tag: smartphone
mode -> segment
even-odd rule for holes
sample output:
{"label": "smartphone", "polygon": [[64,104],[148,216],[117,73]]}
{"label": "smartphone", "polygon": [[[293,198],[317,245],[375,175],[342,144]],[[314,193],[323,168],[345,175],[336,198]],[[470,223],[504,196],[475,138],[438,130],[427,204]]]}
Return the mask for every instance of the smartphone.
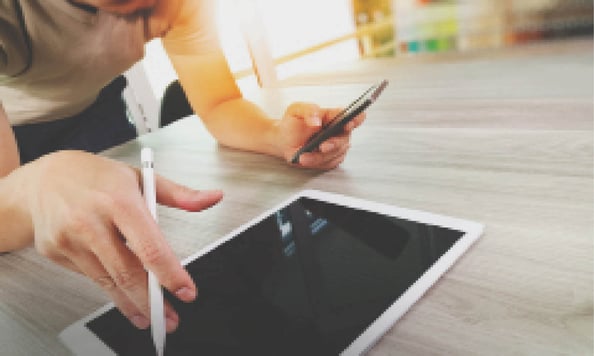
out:
{"label": "smartphone", "polygon": [[366,110],[379,96],[388,84],[388,80],[383,80],[379,83],[374,85],[364,92],[362,95],[349,105],[328,123],[324,125],[320,130],[310,137],[306,143],[296,152],[291,161],[293,163],[297,163],[301,154],[305,152],[310,152],[316,149],[321,143],[329,138],[342,132],[344,126],[358,115]]}

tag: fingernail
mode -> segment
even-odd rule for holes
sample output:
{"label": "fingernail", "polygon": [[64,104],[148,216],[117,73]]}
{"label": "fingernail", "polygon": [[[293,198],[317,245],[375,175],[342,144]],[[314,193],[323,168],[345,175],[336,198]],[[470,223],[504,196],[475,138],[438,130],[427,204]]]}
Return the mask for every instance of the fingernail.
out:
{"label": "fingernail", "polygon": [[312,161],[311,157],[302,155],[301,157],[300,155],[299,163],[302,165],[307,165],[312,163]]}
{"label": "fingernail", "polygon": [[166,319],[166,330],[169,334],[170,333],[176,330],[178,325],[178,320],[169,316],[167,316]]}
{"label": "fingernail", "polygon": [[196,298],[196,294],[195,290],[192,289],[187,287],[182,287],[175,292],[175,295],[180,299],[186,301],[191,301],[195,299]]}
{"label": "fingernail", "polygon": [[130,318],[130,319],[134,326],[135,325],[137,328],[142,329],[147,329],[150,324],[150,323],[149,319],[148,319],[142,315],[135,315]]}

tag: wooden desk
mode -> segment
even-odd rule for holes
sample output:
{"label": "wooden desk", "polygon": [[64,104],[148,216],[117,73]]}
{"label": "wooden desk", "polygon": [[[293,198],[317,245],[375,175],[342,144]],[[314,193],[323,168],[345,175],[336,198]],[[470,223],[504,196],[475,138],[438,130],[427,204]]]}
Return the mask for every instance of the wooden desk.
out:
{"label": "wooden desk", "polygon": [[[157,171],[195,188],[222,188],[227,195],[217,207],[196,215],[163,208],[159,210],[161,226],[181,259],[302,189],[311,188],[332,191],[401,206],[479,221],[487,224],[483,238],[388,332],[372,350],[371,355],[593,355],[593,135],[592,40],[564,44],[552,44],[506,50],[496,55],[450,57],[418,63],[398,60],[362,64],[361,76],[347,84],[327,86],[297,86],[250,95],[276,115],[291,100],[312,100],[324,105],[343,105],[377,78],[385,76],[392,81],[386,93],[369,112],[367,122],[354,134],[351,151],[341,167],[325,173],[294,169],[271,157],[218,147],[196,118],[191,118],[107,152],[108,156],[138,165],[140,145],[150,145],[156,149]],[[8,355],[63,355],[68,353],[56,337],[62,329],[109,301],[97,287],[85,279],[51,264],[30,249],[0,256],[0,353]]]}

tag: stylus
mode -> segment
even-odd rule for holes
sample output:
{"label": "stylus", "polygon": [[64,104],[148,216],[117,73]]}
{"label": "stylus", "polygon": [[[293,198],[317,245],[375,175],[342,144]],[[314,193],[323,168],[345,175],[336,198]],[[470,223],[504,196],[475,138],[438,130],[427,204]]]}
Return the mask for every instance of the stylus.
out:
{"label": "stylus", "polygon": [[[152,338],[158,355],[162,356],[164,352],[165,339],[166,335],[165,322],[163,293],[159,282],[154,273],[148,270],[148,284],[150,304],[150,317]],[[147,207],[155,221],[157,221],[156,206],[156,193],[154,169],[154,160],[152,148],[143,148],[141,151],[141,169],[143,192]]]}

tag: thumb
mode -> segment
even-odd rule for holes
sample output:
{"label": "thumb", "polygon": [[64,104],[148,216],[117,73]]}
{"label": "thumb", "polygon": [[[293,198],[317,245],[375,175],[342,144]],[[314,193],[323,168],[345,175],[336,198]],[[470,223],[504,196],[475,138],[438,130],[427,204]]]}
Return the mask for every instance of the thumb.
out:
{"label": "thumb", "polygon": [[156,188],[157,202],[163,205],[188,211],[200,211],[208,208],[219,202],[223,196],[223,192],[220,190],[195,190],[185,186],[176,183],[159,175],[156,175]]}
{"label": "thumb", "polygon": [[294,103],[288,107],[287,112],[290,116],[301,120],[305,123],[308,128],[312,128],[316,130],[322,125],[322,111],[318,105],[306,103],[299,103]]}

